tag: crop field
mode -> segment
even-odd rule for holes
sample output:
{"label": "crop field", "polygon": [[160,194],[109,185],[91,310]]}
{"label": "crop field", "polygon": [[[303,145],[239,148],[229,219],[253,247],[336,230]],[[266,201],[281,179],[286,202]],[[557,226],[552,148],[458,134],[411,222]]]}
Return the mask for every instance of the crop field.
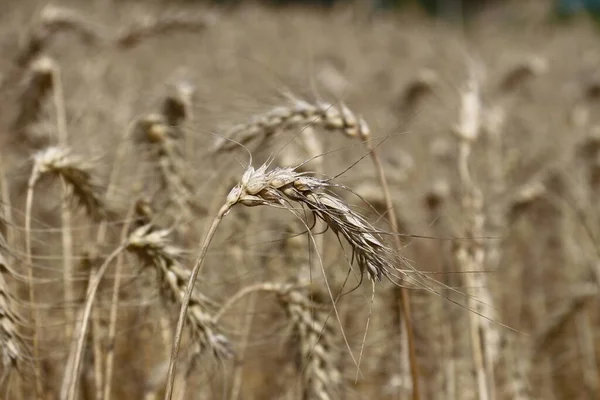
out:
{"label": "crop field", "polygon": [[562,22],[549,17],[550,1],[494,1],[465,17],[432,18],[413,4],[398,10],[373,10],[368,2],[339,3],[327,8],[304,4],[271,6],[252,2],[213,4],[192,1],[0,1],[0,400],[206,399],[259,400],[411,399],[416,400],[555,400],[600,398],[600,68],[598,27],[585,16]]}

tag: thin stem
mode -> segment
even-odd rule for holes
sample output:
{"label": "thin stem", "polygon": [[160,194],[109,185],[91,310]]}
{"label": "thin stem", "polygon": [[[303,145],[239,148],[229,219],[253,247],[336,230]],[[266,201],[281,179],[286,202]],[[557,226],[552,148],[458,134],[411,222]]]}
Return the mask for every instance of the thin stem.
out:
{"label": "thin stem", "polygon": [[165,395],[165,400],[171,400],[173,392],[173,385],[175,374],[177,360],[187,312],[191,296],[194,289],[195,281],[201,269],[209,246],[220,223],[225,215],[232,207],[228,204],[224,204],[221,208],[212,223],[203,242],[201,249],[190,276],[180,310],[169,365],[167,380],[167,385]]}
{"label": "thin stem", "polygon": [[[404,322],[406,327],[409,360],[412,383],[412,396],[413,400],[418,400],[421,398],[420,393],[420,372],[416,352],[414,336],[414,331],[409,293],[407,288],[401,286],[399,289],[399,297],[398,302],[401,304]],[[368,141],[366,145],[369,150],[373,162],[382,188],[386,204],[386,208],[389,215],[390,223],[394,236],[395,251],[400,251],[402,244],[400,239],[396,212],[390,194],[388,182],[377,149],[372,146],[372,142]]]}
{"label": "thin stem", "polygon": [[[116,330],[120,289],[121,283],[123,264],[123,254],[119,254],[116,262],[115,271],[115,276],[113,284],[108,334],[107,338],[108,350],[106,357],[106,364],[104,378],[104,385],[101,398],[105,400],[109,400],[110,398],[114,361]],[[121,233],[121,243],[125,242],[134,211],[135,211],[133,204],[131,204],[126,219],[127,222],[124,226]]]}
{"label": "thin stem", "polygon": [[[102,364],[102,349],[99,311],[96,307],[93,312],[92,319],[92,335],[93,341],[94,363],[94,400],[102,400],[103,375]],[[97,269],[95,265],[90,270],[90,275],[89,279],[92,279],[97,273]]]}
{"label": "thin stem", "polygon": [[[65,328],[65,336],[68,343],[72,335],[72,326],[74,314],[73,310],[70,306],[74,298],[73,275],[73,242],[71,226],[72,215],[66,197],[66,184],[61,177],[63,195],[61,201],[61,227],[63,259],[63,278],[64,290],[65,312],[66,321]],[[68,142],[68,135],[66,117],[66,112],[59,68],[53,70],[52,78],[53,80],[53,96],[56,119],[58,141],[61,146],[67,146]]]}
{"label": "thin stem", "polygon": [[97,274],[93,278],[88,289],[85,306],[82,312],[81,325],[78,329],[80,333],[78,338],[77,345],[75,352],[74,362],[72,368],[67,400],[76,400],[77,377],[78,377],[84,350],[85,339],[92,309],[98,288],[111,262],[124,250],[125,246],[122,244],[112,252],[100,267]]}
{"label": "thin stem", "polygon": [[213,316],[213,322],[218,323],[225,313],[236,303],[246,296],[250,294],[258,291],[275,292],[277,291],[274,286],[267,283],[258,284],[247,286],[241,289],[235,294],[229,298]]}
{"label": "thin stem", "polygon": [[38,176],[38,172],[36,166],[34,165],[28,184],[26,198],[25,221],[25,245],[27,270],[29,285],[29,299],[31,310],[31,316],[34,326],[34,330],[32,335],[32,339],[34,362],[35,385],[36,397],[41,400],[43,397],[43,390],[41,380],[41,371],[39,361],[39,350],[38,333],[40,329],[37,309],[36,307],[33,272],[32,250],[31,237],[31,213],[34,193],[34,189]]}

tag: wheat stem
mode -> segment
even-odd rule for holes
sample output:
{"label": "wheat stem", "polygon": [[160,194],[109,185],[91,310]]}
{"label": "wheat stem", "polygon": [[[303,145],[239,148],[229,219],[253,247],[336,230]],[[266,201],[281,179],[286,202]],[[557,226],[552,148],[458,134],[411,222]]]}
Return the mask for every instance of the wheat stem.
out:
{"label": "wheat stem", "polygon": [[[122,277],[123,261],[123,254],[120,253],[116,261],[114,282],[113,283],[108,332],[107,338],[108,350],[105,361],[104,385],[102,391],[102,400],[109,400],[111,396],[111,388],[114,364],[115,346],[116,330],[118,313],[119,297]],[[121,242],[124,243],[127,238],[129,223],[126,223],[122,230],[121,237]],[[126,221],[131,221],[134,211],[134,206],[131,204],[127,214]]]}
{"label": "wheat stem", "polygon": [[40,330],[40,323],[36,305],[33,270],[31,227],[31,216],[34,193],[34,187],[38,178],[37,168],[34,166],[28,182],[26,197],[25,214],[25,247],[27,268],[29,301],[31,308],[31,317],[33,322],[34,330],[32,334],[32,341],[34,361],[35,390],[37,399],[42,399],[43,390],[41,380],[41,368],[39,362],[39,341],[38,334]]}
{"label": "wheat stem", "polygon": [[[408,349],[408,353],[412,383],[412,396],[413,400],[418,400],[421,398],[420,393],[420,374],[416,351],[414,335],[414,330],[410,300],[410,296],[407,287],[400,286],[398,302],[401,305],[402,315],[401,321],[403,321],[406,329],[406,337]],[[366,145],[370,152],[371,157],[378,175],[378,179],[381,184],[386,204],[386,208],[389,215],[390,224],[394,235],[395,250],[400,251],[402,244],[399,236],[399,232],[397,216],[391,196],[388,183],[381,160],[377,151],[372,145],[372,141],[367,141]]]}
{"label": "wheat stem", "polygon": [[165,396],[165,400],[172,400],[173,386],[176,368],[176,363],[178,356],[186,316],[192,293],[194,289],[196,279],[203,265],[203,262],[211,242],[220,223],[231,207],[229,204],[224,204],[211,224],[200,250],[198,257],[192,270],[190,276],[182,302],[177,324],[173,343],[171,357],[169,363]]}
{"label": "wheat stem", "polygon": [[84,350],[84,345],[92,309],[96,296],[97,291],[104,276],[111,262],[125,249],[125,245],[122,244],[112,252],[98,269],[98,271],[91,281],[86,296],[86,302],[81,314],[80,325],[77,330],[79,331],[72,368],[70,372],[69,387],[67,396],[67,400],[76,400],[76,392],[79,373]]}

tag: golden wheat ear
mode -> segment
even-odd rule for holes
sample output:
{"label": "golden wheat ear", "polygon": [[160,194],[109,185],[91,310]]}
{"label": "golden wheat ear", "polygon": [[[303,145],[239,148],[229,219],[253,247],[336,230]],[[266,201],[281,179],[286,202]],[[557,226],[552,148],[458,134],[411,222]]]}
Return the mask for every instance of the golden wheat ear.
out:
{"label": "golden wheat ear", "polygon": [[14,307],[13,300],[8,286],[5,277],[10,275],[8,261],[5,255],[7,252],[6,244],[3,237],[0,233],[0,347],[2,350],[2,362],[4,374],[7,374],[13,370],[19,368],[20,362],[27,359],[26,352],[26,347],[21,338],[18,328],[26,325],[25,320],[20,315]]}
{"label": "golden wheat ear", "polygon": [[216,20],[214,15],[191,15],[183,13],[172,13],[163,15],[156,17],[148,16],[139,19],[130,26],[124,29],[114,38],[113,42],[116,47],[123,49],[130,49],[139,45],[144,41],[153,37],[167,35],[180,32],[195,33],[200,33],[215,23]]}
{"label": "golden wheat ear", "polygon": [[[178,260],[182,254],[182,250],[172,245],[169,240],[171,231],[157,228],[150,223],[136,228],[131,234],[128,240],[127,249],[137,255],[145,265],[154,267],[159,275],[161,292],[165,299],[173,303],[180,305],[183,299],[185,291],[185,286],[190,277],[190,272],[182,267]],[[187,311],[187,317],[191,331],[198,353],[208,351],[218,358],[227,359],[233,356],[232,346],[228,339],[222,333],[207,309],[207,300],[199,294],[194,293]]]}
{"label": "golden wheat ear", "polygon": [[16,63],[20,68],[24,68],[35,58],[42,54],[56,34],[62,32],[70,32],[75,34],[81,41],[87,45],[95,45],[106,41],[107,37],[104,28],[83,15],[71,9],[49,5],[44,7],[36,20],[32,23],[26,44],[21,50],[16,59]]}
{"label": "golden wheat ear", "polygon": [[299,338],[299,346],[301,361],[304,398],[308,399],[329,400],[340,397],[341,381],[341,374],[337,367],[337,357],[333,340],[333,332],[327,324],[328,314],[323,308],[311,301],[302,290],[292,288],[288,286],[282,285],[277,294],[279,302],[286,311],[290,320],[293,324]]}
{"label": "golden wheat ear", "polygon": [[105,218],[109,213],[101,196],[101,187],[96,178],[92,164],[81,156],[74,153],[67,147],[57,146],[51,146],[35,154],[33,158],[33,167],[29,185],[33,187],[41,178],[47,175],[56,177],[64,181],[68,188],[70,194],[74,200],[84,208],[89,216],[97,220]]}

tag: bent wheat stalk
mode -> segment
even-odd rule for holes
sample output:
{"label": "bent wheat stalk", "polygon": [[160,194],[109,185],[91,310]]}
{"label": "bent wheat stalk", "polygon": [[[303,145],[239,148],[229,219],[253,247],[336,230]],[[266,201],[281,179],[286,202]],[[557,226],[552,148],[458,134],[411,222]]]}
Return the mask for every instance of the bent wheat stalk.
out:
{"label": "bent wheat stalk", "polygon": [[316,218],[322,220],[338,237],[342,236],[348,243],[352,249],[354,260],[362,275],[367,274],[368,278],[374,281],[380,281],[384,276],[390,279],[394,278],[394,272],[402,272],[394,266],[392,250],[382,241],[383,231],[378,230],[336,196],[326,190],[336,185],[327,180],[309,176],[305,173],[299,173],[293,168],[276,168],[267,172],[268,165],[264,164],[258,169],[249,166],[243,175],[240,183],[231,190],[224,205],[220,209],[212,223],[203,242],[196,262],[191,272],[182,304],[176,329],[168,373],[165,400],[171,400],[177,358],[188,307],[196,279],[202,267],[208,248],[221,221],[234,205],[241,204],[250,207],[264,205],[284,208],[297,215],[293,204],[295,203],[307,208]]}
{"label": "bent wheat stalk", "polygon": [[25,219],[25,246],[29,285],[29,299],[32,309],[32,318],[34,326],[33,339],[34,368],[36,379],[36,389],[38,397],[42,396],[41,373],[39,362],[39,350],[38,335],[41,329],[36,308],[33,274],[31,226],[31,215],[35,184],[45,175],[56,175],[65,183],[65,188],[72,193],[77,200],[83,204],[89,214],[93,216],[103,216],[104,208],[97,192],[97,186],[93,180],[91,170],[80,158],[73,155],[67,147],[50,147],[34,154],[32,171],[27,184]]}

